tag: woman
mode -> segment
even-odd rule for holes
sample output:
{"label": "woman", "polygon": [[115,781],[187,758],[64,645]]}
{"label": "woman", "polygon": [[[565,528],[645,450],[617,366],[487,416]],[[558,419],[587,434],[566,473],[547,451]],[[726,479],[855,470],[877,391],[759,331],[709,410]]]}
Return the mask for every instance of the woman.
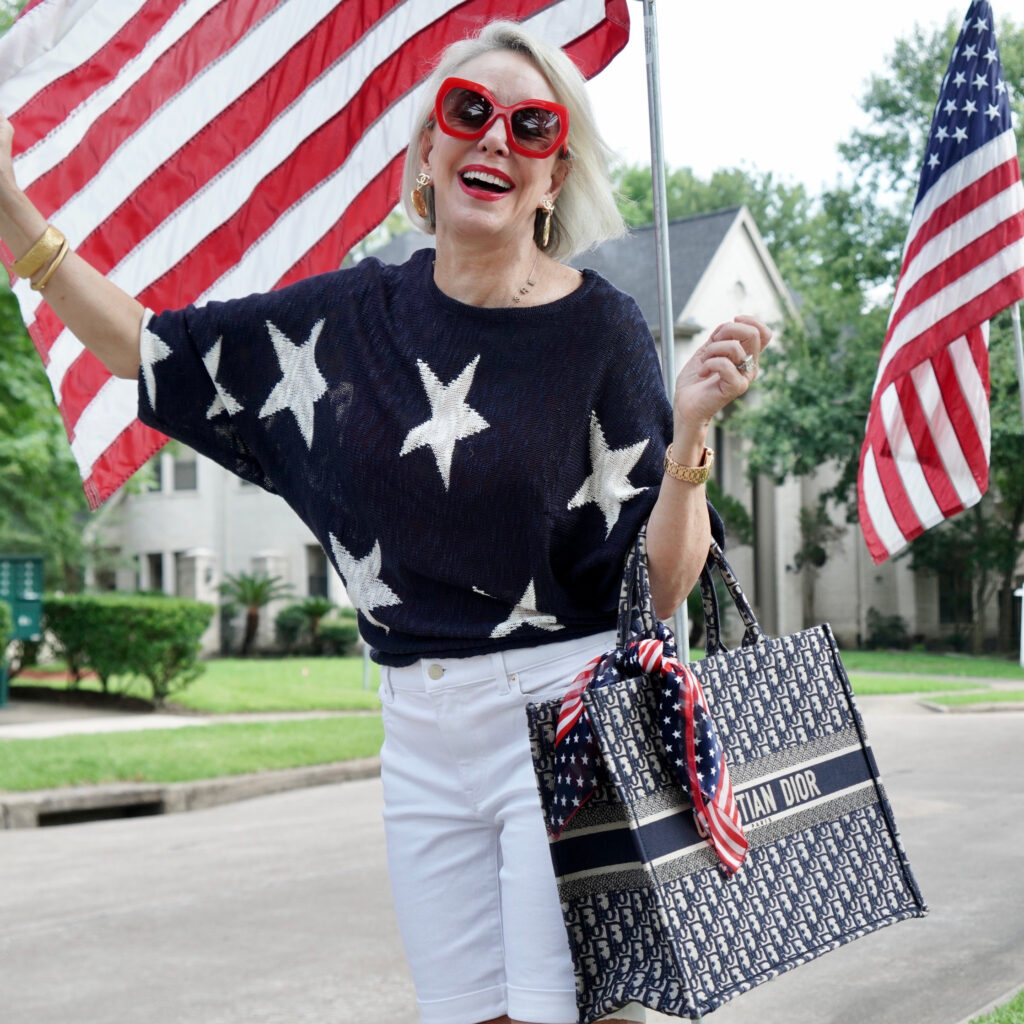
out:
{"label": "woman", "polygon": [[[11,126],[0,123],[0,233],[59,317],[116,375],[140,378],[140,418],[286,498],[316,533],[341,574],[381,669],[386,738],[382,758],[389,863],[396,910],[426,1024],[524,1021],[555,1024],[576,1020],[573,974],[532,773],[523,707],[559,695],[584,662],[611,647],[623,555],[646,519],[653,594],[659,615],[669,617],[695,583],[709,546],[710,521],[702,483],[711,457],[703,445],[712,416],[747,388],[770,332],[745,316],[719,327],[678,376],[672,406],[665,398],[652,340],[635,303],[590,271],[580,273],[557,260],[622,232],[581,78],[567,58],[514,25],[498,22],[443,54],[408,151],[406,177],[410,215],[436,238],[436,255],[425,249],[399,268],[372,261],[267,295],[152,315],[70,252],[17,187],[10,162]],[[614,1020],[643,1018],[627,1007]]]}

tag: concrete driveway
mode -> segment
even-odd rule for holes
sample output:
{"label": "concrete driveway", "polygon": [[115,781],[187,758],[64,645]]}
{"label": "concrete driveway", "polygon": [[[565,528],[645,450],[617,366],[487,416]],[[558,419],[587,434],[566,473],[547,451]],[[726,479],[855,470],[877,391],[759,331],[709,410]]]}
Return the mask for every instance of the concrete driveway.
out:
{"label": "concrete driveway", "polygon": [[[6,1024],[415,1024],[414,1000],[390,905],[383,855],[379,781],[373,780],[303,790],[186,814],[0,832],[0,1021]],[[860,702],[912,864],[933,913],[868,937],[747,994],[708,1018],[722,1024],[955,1024],[1024,981],[1024,713],[940,716],[902,698],[870,698]],[[672,1019],[650,1014],[652,1024]]]}

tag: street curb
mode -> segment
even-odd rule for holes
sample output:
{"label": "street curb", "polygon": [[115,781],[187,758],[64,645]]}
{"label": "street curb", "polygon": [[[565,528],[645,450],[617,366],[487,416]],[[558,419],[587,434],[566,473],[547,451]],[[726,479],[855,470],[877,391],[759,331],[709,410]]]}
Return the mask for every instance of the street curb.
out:
{"label": "street curb", "polygon": [[945,705],[926,700],[921,700],[917,702],[923,707],[934,712],[960,714],[984,714],[1006,712],[1019,712],[1024,711],[1024,702],[995,702],[960,705]]}
{"label": "street curb", "polygon": [[998,998],[957,1023],[958,1024],[971,1024],[972,1021],[991,1013],[999,1007],[1007,1003],[1017,996],[1020,992],[1024,991],[1024,982],[1012,988]]}
{"label": "street curb", "polygon": [[380,758],[375,757],[306,767],[168,784],[150,783],[120,783],[105,785],[71,787],[37,791],[0,793],[0,829],[30,828],[79,820],[186,812],[296,789],[376,777],[380,775]]}

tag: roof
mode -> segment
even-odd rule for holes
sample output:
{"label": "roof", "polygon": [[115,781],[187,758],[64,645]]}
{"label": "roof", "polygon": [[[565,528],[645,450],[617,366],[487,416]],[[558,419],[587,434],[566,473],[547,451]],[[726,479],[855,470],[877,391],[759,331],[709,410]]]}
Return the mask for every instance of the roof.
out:
{"label": "roof", "polygon": [[[649,324],[658,324],[660,320],[654,226],[633,228],[625,237],[607,242],[598,248],[570,261],[578,268],[589,267],[599,272],[618,288],[632,296],[636,300]],[[739,206],[671,221],[668,228],[672,293],[672,307],[676,316],[685,307],[701,278],[742,209]]]}
{"label": "roof", "polygon": [[[612,240],[570,261],[574,267],[594,269],[622,291],[634,297],[649,324],[658,324],[660,320],[656,266],[655,233],[653,225],[631,229],[623,238]],[[670,221],[668,231],[669,236],[673,310],[677,313],[684,308],[743,207],[735,206],[726,209]],[[403,263],[417,250],[434,245],[434,238],[412,230],[394,238],[371,254],[386,263]]]}

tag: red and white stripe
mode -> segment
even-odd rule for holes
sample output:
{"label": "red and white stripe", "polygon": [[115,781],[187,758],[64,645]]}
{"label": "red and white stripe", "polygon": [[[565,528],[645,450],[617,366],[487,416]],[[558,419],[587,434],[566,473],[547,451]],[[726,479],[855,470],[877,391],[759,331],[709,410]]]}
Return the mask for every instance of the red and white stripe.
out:
{"label": "red and white stripe", "polygon": [[557,723],[555,745],[559,745],[566,735],[570,731],[585,712],[582,700],[582,695],[593,679],[596,668],[601,659],[600,655],[591,660],[575,678],[563,698]]}
{"label": "red and white stripe", "polygon": [[666,663],[667,669],[680,680],[679,690],[680,700],[683,705],[686,734],[687,765],[691,797],[698,826],[704,829],[724,868],[730,873],[737,871],[745,860],[749,847],[742,824],[722,746],[718,768],[718,784],[710,802],[704,801],[696,760],[693,706],[698,703],[706,713],[708,722],[712,719],[702,687],[690,669],[678,661],[673,660]]}
{"label": "red and white stripe", "polygon": [[950,168],[922,198],[915,209],[875,384],[861,457],[859,488],[860,520],[870,554],[878,564],[926,530],[979,501],[987,488],[990,447],[988,349],[988,319],[1024,296],[1024,195],[1013,132],[1007,130]]}
{"label": "red and white stripe", "polygon": [[[158,310],[272,289],[338,266],[347,251],[385,218],[397,202],[403,158],[415,107],[431,62],[446,45],[499,17],[521,21],[567,50],[588,77],[598,73],[625,44],[628,34],[627,0],[179,0],[42,0],[29,6],[0,43],[0,107],[14,124],[17,179],[45,216],[61,228],[81,255],[145,305]],[[13,286],[59,405],[91,506],[97,507],[167,440],[138,422],[136,382],[116,380],[59,322],[23,280]]]}

